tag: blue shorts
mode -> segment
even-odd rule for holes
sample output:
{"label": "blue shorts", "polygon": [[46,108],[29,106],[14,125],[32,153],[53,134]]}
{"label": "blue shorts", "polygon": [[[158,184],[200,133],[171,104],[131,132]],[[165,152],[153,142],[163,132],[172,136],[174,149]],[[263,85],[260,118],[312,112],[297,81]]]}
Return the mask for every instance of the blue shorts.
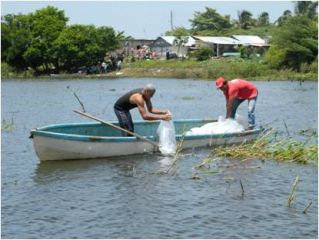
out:
{"label": "blue shorts", "polygon": [[[134,132],[134,126],[131,115],[129,111],[126,111],[120,110],[114,107],[114,111],[118,119],[120,127],[128,130],[132,132]],[[132,136],[132,135],[126,132],[122,131],[121,132],[122,136]]]}

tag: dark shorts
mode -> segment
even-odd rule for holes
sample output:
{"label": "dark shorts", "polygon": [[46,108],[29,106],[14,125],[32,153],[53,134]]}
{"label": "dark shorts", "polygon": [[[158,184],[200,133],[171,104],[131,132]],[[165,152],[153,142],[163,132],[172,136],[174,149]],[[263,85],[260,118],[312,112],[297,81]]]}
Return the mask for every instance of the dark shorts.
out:
{"label": "dark shorts", "polygon": [[[118,109],[114,107],[114,111],[118,119],[120,127],[128,130],[132,132],[134,132],[134,126],[131,115],[129,111],[125,111],[119,110]],[[122,131],[121,132],[122,136],[132,136],[129,133]]]}

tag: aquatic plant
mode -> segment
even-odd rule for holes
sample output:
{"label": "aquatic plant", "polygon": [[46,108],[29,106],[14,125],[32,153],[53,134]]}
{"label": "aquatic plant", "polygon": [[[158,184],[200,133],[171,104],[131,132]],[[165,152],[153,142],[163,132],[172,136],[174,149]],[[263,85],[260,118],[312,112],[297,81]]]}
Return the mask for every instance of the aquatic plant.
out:
{"label": "aquatic plant", "polygon": [[245,143],[236,146],[222,147],[215,148],[210,154],[210,158],[215,157],[225,157],[239,159],[273,159],[279,161],[283,161],[300,163],[307,164],[305,163],[317,162],[318,156],[318,148],[316,144],[309,144],[310,140],[317,134],[312,134],[303,142],[301,142],[292,138],[278,140],[273,136],[277,134],[275,134],[274,130],[265,133],[257,140],[253,143]]}
{"label": "aquatic plant", "polygon": [[[176,164],[176,163],[180,158],[180,154],[182,150],[182,147],[184,143],[184,139],[186,132],[184,129],[181,137],[177,144],[176,149],[175,155],[174,155],[172,160],[171,163],[166,170],[157,172],[157,174],[168,174],[173,168]],[[174,173],[173,174],[174,176]]]}
{"label": "aquatic plant", "polygon": [[291,191],[288,198],[288,207],[291,207],[291,204],[292,202],[295,198],[297,187],[297,186],[299,182],[299,176],[297,176],[294,181]]}
{"label": "aquatic plant", "polygon": [[12,117],[11,122],[7,122],[4,118],[2,121],[1,128],[1,130],[4,130],[10,132],[14,130],[14,122]]}
{"label": "aquatic plant", "polygon": [[309,209],[312,204],[312,201],[310,201],[303,211],[304,214],[306,214],[308,209]]}
{"label": "aquatic plant", "polygon": [[308,136],[308,137],[312,135],[315,135],[313,136],[318,137],[316,130],[312,129],[308,128],[310,129],[303,129],[299,130],[299,134],[303,136]]}
{"label": "aquatic plant", "polygon": [[166,171],[167,174],[175,165],[180,156],[180,152],[182,151],[182,147],[184,143],[184,139],[186,132],[187,131],[183,131],[183,133],[180,140],[177,145],[176,150],[176,152],[173,160],[171,165]]}
{"label": "aquatic plant", "polygon": [[195,100],[195,97],[189,96],[185,96],[180,99],[184,100]]}

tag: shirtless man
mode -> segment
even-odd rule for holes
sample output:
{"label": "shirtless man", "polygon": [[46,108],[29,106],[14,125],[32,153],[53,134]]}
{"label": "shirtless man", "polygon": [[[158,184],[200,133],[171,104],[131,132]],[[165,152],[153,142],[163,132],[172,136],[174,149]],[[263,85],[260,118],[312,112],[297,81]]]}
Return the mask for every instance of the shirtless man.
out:
{"label": "shirtless man", "polygon": [[[117,100],[114,106],[114,111],[118,119],[120,127],[128,130],[134,133],[134,126],[130,112],[130,110],[137,107],[141,115],[144,120],[164,120],[168,121],[171,120],[171,114],[166,110],[159,110],[153,107],[151,101],[152,96],[154,95],[156,90],[153,85],[149,84],[142,88],[135,89],[125,94]],[[130,136],[127,132],[122,131],[122,136]]]}

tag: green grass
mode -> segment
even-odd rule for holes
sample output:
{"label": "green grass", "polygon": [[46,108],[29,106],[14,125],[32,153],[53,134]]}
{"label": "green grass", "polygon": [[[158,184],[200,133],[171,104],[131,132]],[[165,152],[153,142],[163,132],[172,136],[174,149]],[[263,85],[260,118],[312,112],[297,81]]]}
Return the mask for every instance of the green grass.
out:
{"label": "green grass", "polygon": [[275,140],[273,131],[271,131],[261,136],[258,140],[253,143],[237,145],[238,146],[221,147],[215,148],[210,154],[208,158],[203,162],[207,162],[211,161],[217,157],[221,157],[237,159],[271,159],[279,161],[293,162],[298,163],[304,164],[311,163],[318,163],[318,148],[317,144],[309,144],[309,141],[314,138],[317,134],[311,134],[306,141],[302,142],[291,138],[278,140]]}
{"label": "green grass", "polygon": [[[108,78],[115,78],[132,77],[141,78],[145,77],[189,79],[215,79],[222,75],[227,79],[242,78],[250,80],[267,80],[271,81],[276,80],[317,80],[318,76],[318,73],[313,71],[305,72],[298,72],[290,70],[279,70],[271,69],[259,59],[225,58],[204,61],[188,60],[189,59],[181,60],[174,59],[168,60],[140,60],[130,63],[125,63],[119,76],[116,71],[105,74],[84,75],[74,74],[59,74],[52,76],[39,76],[36,78],[53,79],[64,79],[83,78],[87,79]],[[1,75],[3,79],[22,78],[35,78],[30,71],[19,73],[14,72],[12,68],[3,62],[1,67],[2,71]]]}
{"label": "green grass", "polygon": [[135,75],[139,76],[140,75],[149,77],[153,75],[160,77],[167,77],[169,76],[179,78],[215,79],[220,76],[223,76],[228,79],[241,78],[246,78],[250,80],[317,80],[318,74],[313,72],[303,73],[287,70],[277,70],[271,69],[265,64],[263,64],[261,60],[255,59],[250,59],[250,60],[239,58],[224,58],[222,59],[215,59],[206,61],[184,60],[143,60],[125,64],[124,72],[129,75],[133,76]]}
{"label": "green grass", "polygon": [[21,72],[17,72],[11,67],[6,63],[2,62],[1,65],[1,78],[5,79],[22,78],[34,78],[32,70],[23,71]]}

